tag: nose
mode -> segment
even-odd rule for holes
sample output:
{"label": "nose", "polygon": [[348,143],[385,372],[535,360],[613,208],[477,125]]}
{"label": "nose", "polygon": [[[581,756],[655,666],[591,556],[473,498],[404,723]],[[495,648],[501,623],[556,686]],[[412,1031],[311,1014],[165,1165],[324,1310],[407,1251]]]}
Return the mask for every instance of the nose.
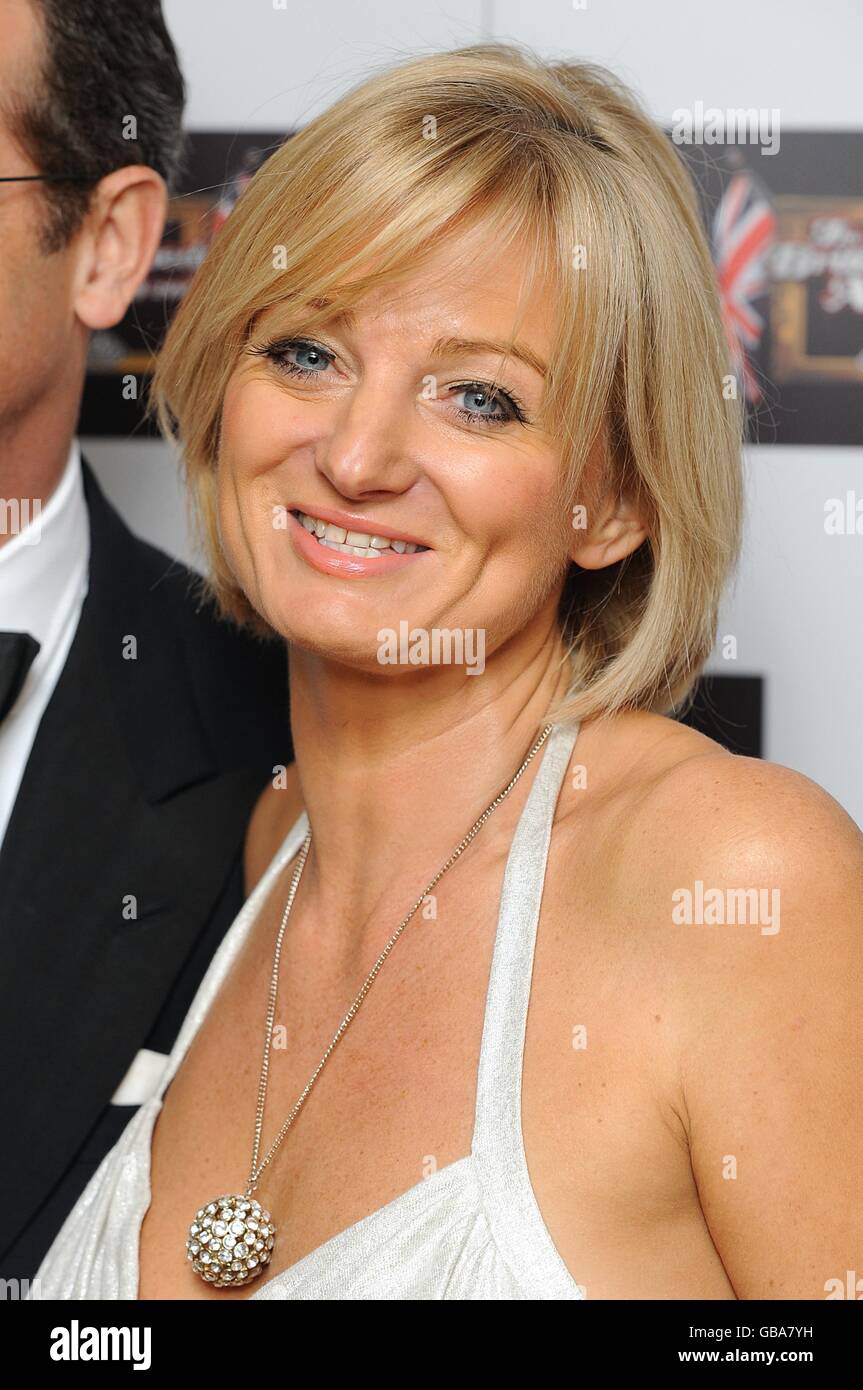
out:
{"label": "nose", "polygon": [[375,383],[367,380],[360,383],[335,408],[328,427],[316,443],[315,466],[343,497],[357,499],[376,493],[404,493],[416,479],[420,472],[419,455],[414,434],[416,426],[415,402],[409,390],[397,390],[392,383]]}

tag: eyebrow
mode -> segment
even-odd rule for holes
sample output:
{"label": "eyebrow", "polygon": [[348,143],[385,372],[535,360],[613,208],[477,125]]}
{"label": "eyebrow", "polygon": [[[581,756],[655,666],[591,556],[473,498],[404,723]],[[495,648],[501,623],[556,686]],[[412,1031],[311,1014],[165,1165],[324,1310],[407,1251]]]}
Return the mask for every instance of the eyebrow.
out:
{"label": "eyebrow", "polygon": [[[486,353],[503,357],[510,356],[522,362],[543,377],[547,376],[548,369],[546,363],[527,346],[517,341],[502,341],[486,339],[471,339],[454,336],[437,339],[431,350],[431,356],[438,357],[457,354]],[[355,327],[356,317],[349,309],[335,315],[334,322],[339,322],[349,329]],[[312,301],[315,308],[327,308],[327,302],[325,297]]]}
{"label": "eyebrow", "polygon": [[452,354],[487,353],[505,357],[510,356],[521,361],[543,377],[547,376],[547,365],[531,349],[517,341],[507,342],[483,339],[469,339],[457,337],[450,337],[437,340],[432,349],[432,355],[440,357]]}

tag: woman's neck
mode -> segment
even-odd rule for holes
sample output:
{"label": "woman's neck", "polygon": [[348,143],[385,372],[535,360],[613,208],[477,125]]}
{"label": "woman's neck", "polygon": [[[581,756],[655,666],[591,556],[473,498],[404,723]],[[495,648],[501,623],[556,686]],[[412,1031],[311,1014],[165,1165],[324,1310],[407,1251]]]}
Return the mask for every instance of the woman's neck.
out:
{"label": "woman's neck", "polygon": [[[351,671],[304,652],[292,651],[290,686],[292,731],[302,798],[312,826],[313,847],[304,876],[304,894],[329,921],[367,922],[392,890],[402,900],[397,886],[407,885],[416,897],[481,813],[514,774],[546,721],[549,709],[567,688],[569,673],[557,635],[539,646],[527,665],[503,652],[489,663],[480,679],[452,669],[433,668],[386,679]],[[511,798],[521,806],[524,793],[520,787]]]}

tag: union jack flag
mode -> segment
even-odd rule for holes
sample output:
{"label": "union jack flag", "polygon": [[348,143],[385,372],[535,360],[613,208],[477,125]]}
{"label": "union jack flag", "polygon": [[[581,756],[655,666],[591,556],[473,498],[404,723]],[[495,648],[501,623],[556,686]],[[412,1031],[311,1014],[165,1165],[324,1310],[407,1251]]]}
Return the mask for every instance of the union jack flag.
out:
{"label": "union jack flag", "polygon": [[776,217],[767,192],[751,172],[747,169],[733,173],[724,190],[714,216],[712,229],[713,255],[717,271],[726,332],[738,378],[745,400],[756,403],[763,394],[750,359],[761,343],[766,321],[754,302],[767,294],[769,282],[769,253],[776,235]]}

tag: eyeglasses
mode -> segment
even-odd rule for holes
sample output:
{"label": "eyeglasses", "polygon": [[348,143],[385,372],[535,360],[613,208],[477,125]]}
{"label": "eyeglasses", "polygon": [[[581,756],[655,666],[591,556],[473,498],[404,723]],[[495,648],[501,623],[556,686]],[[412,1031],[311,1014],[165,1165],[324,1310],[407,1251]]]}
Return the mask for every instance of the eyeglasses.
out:
{"label": "eyeglasses", "polygon": [[28,181],[75,182],[99,182],[99,176],[95,175],[36,174],[24,176],[0,176],[0,183]]}

